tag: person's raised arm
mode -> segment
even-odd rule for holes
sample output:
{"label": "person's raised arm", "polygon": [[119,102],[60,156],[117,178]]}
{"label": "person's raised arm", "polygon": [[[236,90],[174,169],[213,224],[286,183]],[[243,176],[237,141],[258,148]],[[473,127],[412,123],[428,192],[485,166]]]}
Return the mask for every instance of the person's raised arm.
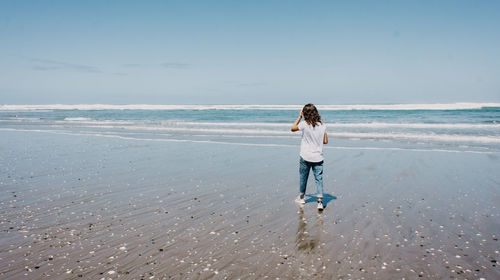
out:
{"label": "person's raised arm", "polygon": [[328,136],[326,132],[324,134],[323,140],[323,144],[328,144]]}
{"label": "person's raised arm", "polygon": [[294,132],[299,130],[299,129],[298,125],[303,115],[302,111],[301,109],[299,116],[295,122],[293,124],[291,128],[291,131]]}

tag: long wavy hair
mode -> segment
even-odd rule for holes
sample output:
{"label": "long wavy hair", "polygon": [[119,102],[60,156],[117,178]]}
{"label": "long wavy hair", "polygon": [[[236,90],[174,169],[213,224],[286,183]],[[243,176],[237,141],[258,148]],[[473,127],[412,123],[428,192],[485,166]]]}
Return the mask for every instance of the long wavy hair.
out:
{"label": "long wavy hair", "polygon": [[314,127],[317,125],[319,125],[321,122],[321,117],[318,112],[316,107],[313,104],[309,103],[304,106],[302,110],[304,118],[306,122]]}

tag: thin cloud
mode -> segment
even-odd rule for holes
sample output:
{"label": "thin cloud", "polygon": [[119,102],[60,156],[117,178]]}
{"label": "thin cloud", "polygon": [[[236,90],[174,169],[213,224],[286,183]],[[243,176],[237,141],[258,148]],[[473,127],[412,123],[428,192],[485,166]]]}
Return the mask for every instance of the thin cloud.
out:
{"label": "thin cloud", "polygon": [[46,71],[67,70],[88,73],[102,73],[97,67],[85,65],[71,63],[52,60],[44,59],[30,59],[35,64],[32,69],[39,71]]}
{"label": "thin cloud", "polygon": [[268,84],[268,82],[251,82],[233,81],[226,81],[227,84],[234,87],[256,87],[267,86]]}
{"label": "thin cloud", "polygon": [[128,64],[122,64],[122,67],[129,68],[135,68],[142,67],[146,66],[144,64],[130,63]]}
{"label": "thin cloud", "polygon": [[185,63],[177,62],[164,62],[166,63],[154,64],[148,64],[132,63],[122,64],[121,66],[125,68],[154,68],[159,67],[171,69],[185,69],[189,67],[190,65]]}
{"label": "thin cloud", "polygon": [[167,63],[162,63],[161,66],[165,68],[174,69],[184,69],[189,67],[189,64],[184,63],[172,62],[165,62]]}
{"label": "thin cloud", "polygon": [[60,67],[54,66],[43,66],[35,65],[37,66],[33,66],[34,71],[35,70],[44,71],[56,70],[60,69]]}
{"label": "thin cloud", "polygon": [[241,87],[253,87],[264,86],[268,84],[264,82],[254,82],[252,83],[239,83],[238,86]]}

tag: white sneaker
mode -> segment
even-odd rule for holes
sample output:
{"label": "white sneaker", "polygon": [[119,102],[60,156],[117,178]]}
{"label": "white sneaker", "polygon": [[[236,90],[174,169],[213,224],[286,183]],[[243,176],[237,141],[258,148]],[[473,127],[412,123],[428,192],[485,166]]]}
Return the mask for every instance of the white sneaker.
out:
{"label": "white sneaker", "polygon": [[295,200],[295,202],[301,204],[305,204],[306,203],[304,198],[300,198],[300,194]]}
{"label": "white sneaker", "polygon": [[317,210],[318,209],[320,211],[322,211],[324,208],[323,204],[321,203],[323,202],[318,202]]}

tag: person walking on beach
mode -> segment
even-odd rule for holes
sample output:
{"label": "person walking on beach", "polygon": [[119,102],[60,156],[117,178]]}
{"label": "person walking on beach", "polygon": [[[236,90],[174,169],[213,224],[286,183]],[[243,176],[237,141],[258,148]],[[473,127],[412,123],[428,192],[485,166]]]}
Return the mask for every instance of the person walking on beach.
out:
{"label": "person walking on beach", "polygon": [[[315,178],[318,204],[318,210],[322,211],[324,207],[322,202],[323,194],[323,144],[328,144],[328,138],[325,124],[321,121],[321,117],[314,105],[309,103],[304,106],[297,119],[293,124],[291,130],[293,132],[301,130],[302,134],[299,168],[300,180],[299,196],[294,200],[301,205],[305,204],[304,195],[305,197],[307,182],[310,170],[312,169]],[[300,122],[303,117],[304,121]]]}

